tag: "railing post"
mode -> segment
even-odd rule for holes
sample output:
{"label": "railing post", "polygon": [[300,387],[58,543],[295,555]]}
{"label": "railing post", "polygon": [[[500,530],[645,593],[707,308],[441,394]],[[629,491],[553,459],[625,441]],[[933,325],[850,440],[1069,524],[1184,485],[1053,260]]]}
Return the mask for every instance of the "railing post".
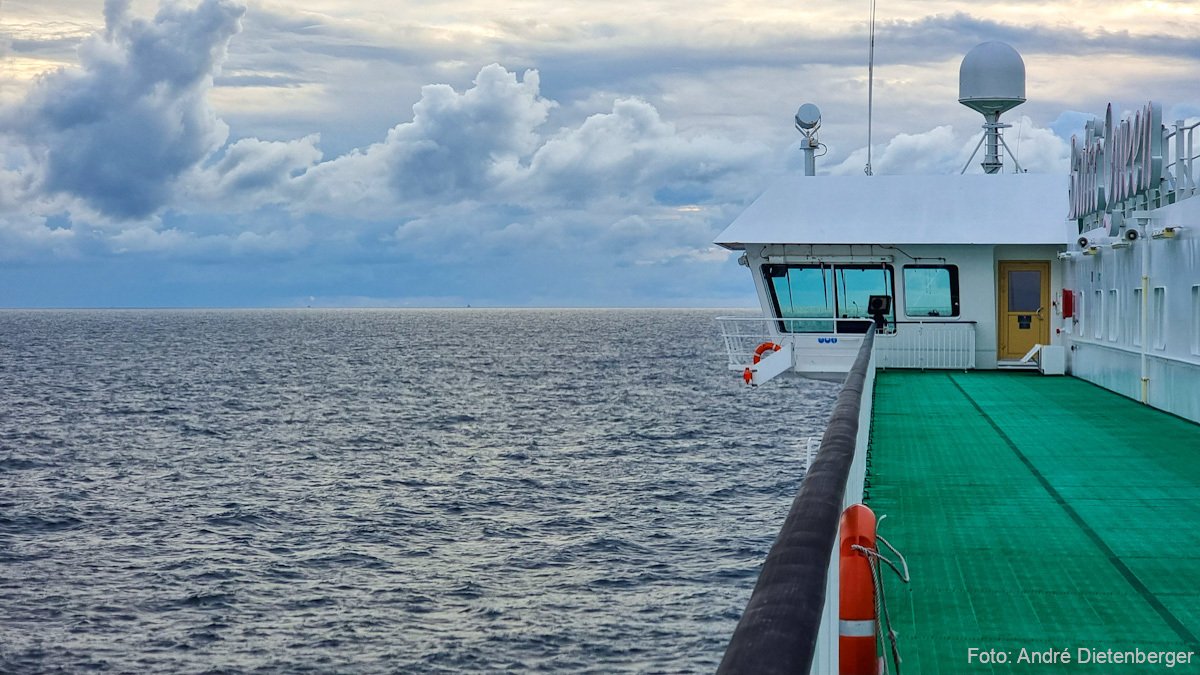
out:
{"label": "railing post", "polygon": [[[1184,135],[1184,120],[1176,120],[1174,133],[1175,157],[1175,190],[1174,201],[1179,203],[1186,195],[1185,179],[1190,184],[1190,160],[1185,152]],[[1188,136],[1190,137],[1192,131],[1188,130]]]}
{"label": "railing post", "polygon": [[1188,179],[1188,194],[1185,196],[1190,196],[1194,194],[1196,189],[1196,176],[1194,172],[1196,155],[1193,155],[1195,131],[1198,125],[1194,125],[1187,130],[1186,168]]}

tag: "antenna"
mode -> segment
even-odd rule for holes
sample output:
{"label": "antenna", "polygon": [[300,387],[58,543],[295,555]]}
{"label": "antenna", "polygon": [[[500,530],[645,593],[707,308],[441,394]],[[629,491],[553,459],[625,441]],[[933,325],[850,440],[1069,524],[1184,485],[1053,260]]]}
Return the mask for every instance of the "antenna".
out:
{"label": "antenna", "polygon": [[821,123],[821,114],[819,109],[815,104],[806,103],[800,106],[795,116],[795,127],[804,137],[801,141],[800,147],[805,156],[805,176],[815,176],[815,151],[819,145],[816,135]]}
{"label": "antenna", "polygon": [[875,16],[876,0],[871,0],[870,7],[869,49],[868,64],[868,127],[867,160],[864,172],[869,176],[873,174],[871,158],[872,158],[872,133],[873,111],[873,71],[875,36]]}
{"label": "antenna", "polygon": [[1003,165],[999,152],[1000,147],[1008,148],[1002,137],[1001,130],[1012,126],[999,123],[1000,115],[1026,101],[1025,94],[1025,67],[1022,59],[1015,49],[1005,43],[993,41],[983,43],[972,49],[964,58],[960,67],[960,103],[984,115],[985,121],[983,125],[984,133],[964,168],[963,173],[983,144],[987,144],[984,159],[981,165],[987,174],[999,173]]}

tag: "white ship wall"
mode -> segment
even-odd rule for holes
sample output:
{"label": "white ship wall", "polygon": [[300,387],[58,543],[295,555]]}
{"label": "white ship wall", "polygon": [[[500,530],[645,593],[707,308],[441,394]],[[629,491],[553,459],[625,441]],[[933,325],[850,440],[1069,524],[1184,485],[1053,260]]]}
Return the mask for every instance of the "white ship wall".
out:
{"label": "white ship wall", "polygon": [[[1065,288],[1078,290],[1083,300],[1076,319],[1070,323],[1068,366],[1071,374],[1140,401],[1141,397],[1142,353],[1146,353],[1148,404],[1200,423],[1200,199],[1193,198],[1152,211],[1147,231],[1173,226],[1183,228],[1175,239],[1140,238],[1126,249],[1112,249],[1107,246],[1107,233],[1100,231],[1086,233],[1090,241],[1100,244],[1100,254],[1063,261]],[[1146,330],[1140,336],[1141,308],[1134,291],[1142,287],[1143,258],[1149,247],[1149,307]],[[1154,299],[1157,287],[1163,289],[1163,311],[1159,312]],[[1117,311],[1115,319],[1104,314]],[[1137,220],[1129,219],[1130,226],[1136,226]]]}
{"label": "white ship wall", "polygon": [[[997,367],[998,340],[997,329],[997,277],[999,261],[1051,261],[1051,298],[1057,300],[1062,288],[1062,270],[1056,256],[1065,247],[1053,245],[1023,245],[913,244],[894,246],[872,245],[763,245],[747,244],[746,256],[765,317],[773,315],[772,302],[760,267],[768,262],[800,261],[809,257],[834,256],[844,263],[847,256],[860,255],[864,261],[872,257],[891,256],[895,275],[895,302],[898,309],[905,307],[902,268],[905,264],[921,264],[944,263],[958,266],[960,294],[960,317],[938,317],[939,321],[966,323],[974,321],[976,338],[976,369],[993,369]],[[1058,330],[1063,324],[1058,313],[1047,307],[1051,344],[1063,344]],[[876,345],[881,347],[890,336],[880,335]],[[899,320],[915,320],[921,318],[898,315]],[[902,331],[915,328],[901,324],[898,328]]]}

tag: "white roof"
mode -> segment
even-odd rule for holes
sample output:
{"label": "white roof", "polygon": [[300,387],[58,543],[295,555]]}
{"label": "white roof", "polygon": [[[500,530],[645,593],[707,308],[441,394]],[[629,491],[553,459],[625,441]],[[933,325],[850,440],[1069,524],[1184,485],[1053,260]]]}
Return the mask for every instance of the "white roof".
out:
{"label": "white roof", "polygon": [[924,176],[787,176],[769,188],[716,238],[715,243],[730,249],[741,249],[748,244],[1063,244],[1064,223],[1068,213],[1068,177],[1054,174],[976,174]]}

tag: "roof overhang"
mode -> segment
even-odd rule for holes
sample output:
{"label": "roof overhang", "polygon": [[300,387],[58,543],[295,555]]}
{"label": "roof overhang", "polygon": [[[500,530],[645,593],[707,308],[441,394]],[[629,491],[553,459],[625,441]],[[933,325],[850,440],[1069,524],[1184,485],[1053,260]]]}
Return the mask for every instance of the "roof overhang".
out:
{"label": "roof overhang", "polygon": [[1063,244],[1063,227],[1068,211],[1067,177],[1053,174],[967,175],[901,176],[787,176],[770,187],[717,237],[714,243],[730,249],[744,249],[746,244]]}

